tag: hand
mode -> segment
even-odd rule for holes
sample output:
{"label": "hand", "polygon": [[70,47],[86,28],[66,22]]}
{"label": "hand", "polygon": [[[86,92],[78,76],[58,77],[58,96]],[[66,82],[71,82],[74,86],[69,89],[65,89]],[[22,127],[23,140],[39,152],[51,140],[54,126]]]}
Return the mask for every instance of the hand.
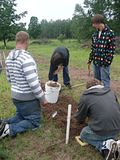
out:
{"label": "hand", "polygon": [[54,73],[54,74],[58,74],[63,68],[62,64],[61,66],[60,64],[57,69]]}
{"label": "hand", "polygon": [[43,101],[43,105],[45,105],[49,103],[47,102],[49,101],[45,100]]}
{"label": "hand", "polygon": [[60,72],[63,68],[63,66],[61,65],[59,66],[58,67],[58,72]]}

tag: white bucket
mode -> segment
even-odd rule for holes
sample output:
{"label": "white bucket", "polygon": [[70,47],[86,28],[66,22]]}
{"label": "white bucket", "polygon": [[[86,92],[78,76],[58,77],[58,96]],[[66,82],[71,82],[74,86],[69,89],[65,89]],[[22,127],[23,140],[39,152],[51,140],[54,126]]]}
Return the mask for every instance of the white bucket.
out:
{"label": "white bucket", "polygon": [[[58,100],[59,94],[60,88],[61,90],[61,85],[57,82],[51,81],[49,81],[45,83],[45,96],[46,100],[50,103],[56,103]],[[59,85],[55,87],[56,86],[50,86],[50,84],[57,85],[55,84]]]}

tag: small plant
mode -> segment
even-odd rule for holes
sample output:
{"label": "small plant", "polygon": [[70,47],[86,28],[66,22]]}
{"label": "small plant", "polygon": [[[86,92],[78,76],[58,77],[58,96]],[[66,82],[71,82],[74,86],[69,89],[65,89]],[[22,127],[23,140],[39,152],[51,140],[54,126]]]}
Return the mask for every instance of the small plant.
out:
{"label": "small plant", "polygon": [[61,34],[56,38],[61,42],[63,42],[65,39],[65,35]]}

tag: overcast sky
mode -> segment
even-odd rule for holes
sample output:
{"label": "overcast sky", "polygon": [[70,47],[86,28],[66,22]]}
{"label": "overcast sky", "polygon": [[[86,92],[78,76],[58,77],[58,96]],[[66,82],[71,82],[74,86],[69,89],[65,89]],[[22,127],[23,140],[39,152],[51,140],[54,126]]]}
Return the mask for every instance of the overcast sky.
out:
{"label": "overcast sky", "polygon": [[46,19],[47,21],[54,20],[61,19],[61,20],[70,18],[71,19],[73,15],[76,3],[77,4],[81,4],[85,1],[83,0],[16,0],[17,6],[17,13],[20,13],[24,11],[28,11],[28,13],[25,18],[22,19],[22,22],[27,22],[28,25],[30,20],[30,19],[32,16],[36,16],[40,22],[42,19]]}

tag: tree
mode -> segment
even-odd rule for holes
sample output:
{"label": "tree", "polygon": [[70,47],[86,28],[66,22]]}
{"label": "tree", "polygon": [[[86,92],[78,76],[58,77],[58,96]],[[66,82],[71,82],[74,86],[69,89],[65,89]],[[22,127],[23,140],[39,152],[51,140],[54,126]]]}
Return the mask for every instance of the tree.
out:
{"label": "tree", "polygon": [[14,13],[16,12],[16,9],[13,7],[16,7],[16,3],[14,2],[17,0],[0,0],[0,23],[1,21],[0,26],[0,37],[4,42],[4,46],[6,49],[6,40],[10,35],[10,34],[14,33],[14,30],[13,29],[16,24],[17,26],[16,21],[18,21],[27,14],[27,11],[23,11],[25,12],[18,14]]}
{"label": "tree", "polygon": [[120,37],[120,1],[119,0],[115,0],[111,2],[113,3],[112,4],[110,10],[111,8],[112,12],[110,23],[111,24],[113,29],[116,31],[117,35],[119,35]]}
{"label": "tree", "polygon": [[38,22],[38,18],[34,16],[32,16],[30,20],[30,22],[28,26],[28,30],[30,37],[35,39],[39,37],[40,37],[41,31],[41,27],[39,23]]}
{"label": "tree", "polygon": [[118,0],[100,0],[102,1],[98,0],[85,0],[84,3],[85,6],[84,7],[88,9],[88,13],[92,14],[90,15],[92,16],[99,13],[100,14],[102,14],[105,18],[106,16],[106,20],[107,22],[113,29],[117,34],[118,35],[120,35],[120,29],[119,31],[120,25],[120,1]]}
{"label": "tree", "polygon": [[90,14],[86,13],[85,12],[85,11],[81,5],[77,4],[76,3],[74,14],[74,16],[72,20],[72,27],[75,29],[73,29],[74,31],[73,36],[74,34],[76,39],[77,38],[79,42],[81,39],[89,39],[91,37],[92,31],[93,30],[91,26],[91,18]]}
{"label": "tree", "polygon": [[40,24],[41,24],[41,37],[44,38],[56,38],[60,35],[63,34],[61,35],[65,35],[66,38],[70,38],[72,37],[71,30],[71,21],[70,19],[64,20],[57,20],[55,21],[51,20],[48,22],[47,20],[43,19]]}
{"label": "tree", "polygon": [[96,14],[102,14],[105,18],[105,20],[117,34],[118,35],[120,35],[120,29],[119,31],[120,25],[120,1],[118,0],[84,0],[84,6],[82,7],[81,5],[77,4],[76,3],[74,14],[72,21],[72,28],[77,28],[73,30],[74,33],[72,33],[80,42],[80,39],[85,39],[90,38],[93,31],[93,29],[91,25],[91,17],[95,15]]}
{"label": "tree", "polygon": [[84,8],[87,8],[87,13],[90,13],[88,14],[92,16],[99,13],[100,14],[104,15],[106,18],[106,19],[110,20],[113,13],[113,9],[112,5],[114,0],[84,0]]}

